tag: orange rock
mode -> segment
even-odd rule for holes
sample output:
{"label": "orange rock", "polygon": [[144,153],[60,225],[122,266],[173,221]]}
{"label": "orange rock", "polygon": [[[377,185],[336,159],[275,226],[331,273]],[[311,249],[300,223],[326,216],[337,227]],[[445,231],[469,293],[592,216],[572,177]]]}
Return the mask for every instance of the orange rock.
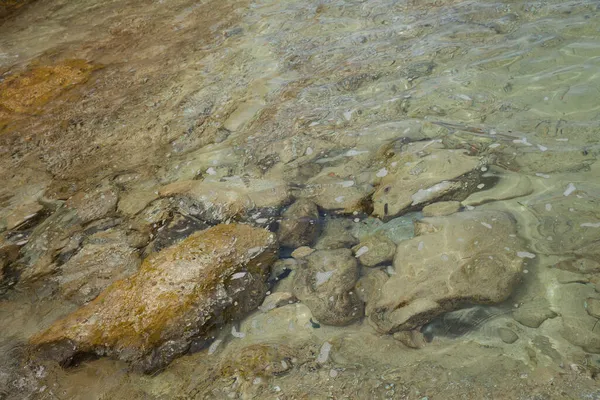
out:
{"label": "orange rock", "polygon": [[55,323],[48,329],[30,339],[34,357],[52,359],[66,365],[79,354],[107,355],[131,362],[134,366],[145,371],[152,371],[165,365],[186,351],[194,340],[208,339],[211,329],[249,312],[261,303],[267,290],[265,283],[270,264],[277,258],[277,246],[274,234],[262,229],[240,224],[222,224],[194,234],[178,244],[146,259],[136,274],[114,283],[102,292],[95,300]]}

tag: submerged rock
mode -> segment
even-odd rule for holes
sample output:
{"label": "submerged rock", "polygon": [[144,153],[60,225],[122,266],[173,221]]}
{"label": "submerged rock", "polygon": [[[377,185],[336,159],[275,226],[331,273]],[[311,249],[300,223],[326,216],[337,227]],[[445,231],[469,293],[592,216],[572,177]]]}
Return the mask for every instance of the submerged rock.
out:
{"label": "submerged rock", "polygon": [[379,186],[373,195],[373,214],[380,218],[390,218],[396,216],[416,207],[421,207],[436,200],[451,199],[462,200],[470,192],[475,189],[477,179],[469,179],[468,174],[473,172],[477,178],[480,173],[479,168],[484,164],[480,159],[466,155],[463,151],[443,149],[439,144],[428,145],[418,144],[411,147],[407,150],[389,159]]}
{"label": "submerged rock", "polygon": [[424,217],[430,217],[450,215],[459,211],[461,207],[461,203],[457,201],[448,201],[444,202],[439,202],[428,205],[423,208],[422,212]]}
{"label": "submerged rock", "polygon": [[152,371],[165,365],[186,351],[194,340],[208,339],[211,330],[256,308],[265,297],[268,268],[276,258],[277,245],[274,235],[264,230],[244,225],[231,224],[216,226],[192,235],[180,243],[146,259],[137,274],[116,282],[103,291],[95,300],[55,323],[46,330],[29,339],[34,357],[49,358],[66,365],[78,354],[91,354],[111,356],[129,362],[136,368],[146,371]]}
{"label": "submerged rock", "polygon": [[290,371],[294,366],[292,360],[296,358],[296,351],[292,348],[283,344],[273,343],[260,343],[248,346],[240,350],[233,352],[228,352],[225,356],[220,366],[220,376],[229,378],[235,377],[247,380],[259,377],[263,377],[280,376]]}
{"label": "submerged rock", "polygon": [[60,276],[56,278],[62,296],[80,305],[93,299],[111,283],[135,273],[140,263],[140,258],[135,250],[123,243],[111,243],[107,244],[89,244],[85,246],[76,254],[60,267],[61,271]]}
{"label": "submerged rock", "polygon": [[164,187],[159,192],[160,197],[182,197],[190,202],[189,207],[197,217],[208,222],[216,223],[242,217],[252,210],[270,208],[279,208],[289,201],[290,195],[286,183],[279,181],[272,181],[250,178],[231,177],[224,180],[209,180],[199,181],[195,180],[175,182]]}
{"label": "submerged rock", "polygon": [[329,218],[324,221],[322,232],[315,245],[316,250],[324,250],[344,248],[352,247],[360,241],[352,234],[353,224],[352,220],[344,218]]}
{"label": "submerged rock", "polygon": [[354,254],[359,260],[362,265],[369,267],[374,267],[378,265],[392,261],[396,250],[396,245],[393,241],[383,234],[379,233],[364,239],[357,245],[353,247]]}
{"label": "submerged rock", "polygon": [[82,191],[77,193],[66,202],[66,208],[75,210],[80,223],[85,223],[102,218],[116,210],[118,199],[118,192],[113,186],[103,186],[87,191]]}
{"label": "submerged rock", "polygon": [[490,187],[484,186],[480,190],[473,193],[461,203],[466,206],[476,206],[495,201],[512,199],[528,195],[533,192],[533,187],[529,178],[525,175],[507,171],[495,167],[491,167],[489,172],[483,175],[488,181],[491,177],[499,180]]}
{"label": "submerged rock", "polygon": [[462,303],[489,304],[501,302],[507,298],[520,277],[523,260],[516,255],[524,245],[516,236],[516,224],[509,215],[501,212],[464,212],[445,217],[425,218],[416,225],[417,237],[399,244],[394,261],[396,273],[383,286],[380,297],[376,301],[370,316],[370,321],[379,331],[391,333],[401,330],[410,330],[422,325],[441,314],[459,308]]}
{"label": "submerged rock", "polygon": [[293,248],[297,248],[302,246],[309,245],[313,242],[318,234],[319,228],[318,222],[319,220],[319,214],[317,206],[309,200],[303,199],[299,199],[290,206],[283,214],[278,233],[278,238],[281,245]]}
{"label": "submerged rock", "polygon": [[170,221],[158,230],[154,239],[145,249],[144,254],[146,256],[153,253],[158,252],[186,238],[194,232],[208,228],[208,225],[197,219],[189,216],[178,214],[174,214]]}
{"label": "submerged rock", "polygon": [[293,292],[296,297],[310,309],[314,317],[320,322],[324,324],[339,326],[346,325],[362,317],[363,313],[363,304],[354,287],[358,279],[358,264],[349,249],[339,249],[335,250],[325,250],[317,251],[306,257],[307,265],[297,269],[294,279]]}
{"label": "submerged rock", "polygon": [[501,340],[507,344],[511,344],[515,342],[519,339],[518,335],[512,330],[508,328],[503,327],[499,327],[501,328],[498,328],[498,334]]}
{"label": "submerged rock", "polygon": [[589,312],[589,299],[596,297],[595,291],[590,285],[574,284],[564,284],[557,287],[553,292],[555,303],[562,320],[562,327],[559,333],[572,344],[580,347],[587,352],[596,354],[600,353],[600,333],[598,327],[598,317]]}
{"label": "submerged rock", "polygon": [[535,300],[520,307],[513,311],[512,315],[515,320],[525,326],[533,328],[537,328],[547,319],[556,317],[558,315],[550,309],[549,304],[546,299],[538,299],[540,300]]}
{"label": "submerged rock", "polygon": [[581,258],[596,260],[600,257],[600,246],[598,246],[598,229],[600,218],[600,200],[597,196],[597,191],[593,186],[577,185],[565,183],[562,191],[543,195],[531,202],[529,208],[538,220],[537,229],[540,237],[547,239],[537,242],[542,253],[566,256],[570,253]]}

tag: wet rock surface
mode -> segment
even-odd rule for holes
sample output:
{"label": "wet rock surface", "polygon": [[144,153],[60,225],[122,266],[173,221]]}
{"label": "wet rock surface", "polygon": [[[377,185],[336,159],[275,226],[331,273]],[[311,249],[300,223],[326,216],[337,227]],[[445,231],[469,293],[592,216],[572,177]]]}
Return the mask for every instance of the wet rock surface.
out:
{"label": "wet rock surface", "polygon": [[524,245],[515,235],[515,223],[508,214],[497,212],[463,212],[446,217],[426,218],[417,223],[417,237],[398,245],[394,262],[395,274],[383,286],[380,298],[375,301],[374,311],[368,320],[381,332],[393,332],[400,330],[410,330],[422,325],[441,313],[455,309],[462,303],[494,304],[505,300],[510,294],[520,278],[523,263],[516,253]]}
{"label": "wet rock surface", "polygon": [[61,273],[57,280],[61,296],[78,304],[83,304],[92,300],[102,291],[113,282],[134,274],[140,265],[140,258],[136,250],[122,243],[87,244],[76,254],[60,267]]}
{"label": "wet rock surface", "polygon": [[137,274],[113,284],[103,291],[95,300],[57,322],[30,340],[35,357],[48,358],[67,364],[76,354],[91,353],[115,357],[129,362],[136,367],[148,372],[162,367],[187,350],[193,340],[207,335],[211,328],[240,316],[257,307],[264,297],[268,267],[275,259],[275,237],[262,229],[233,224],[221,225],[194,234],[179,244],[169,248],[145,260]]}
{"label": "wet rock surface", "polygon": [[200,181],[179,181],[161,188],[159,194],[164,197],[182,197],[190,202],[189,207],[195,210],[196,215],[203,220],[209,222],[216,222],[239,218],[253,210],[268,208],[279,208],[289,201],[289,194],[286,183],[263,180],[251,179],[233,178],[223,181],[210,180]]}
{"label": "wet rock surface", "polygon": [[367,267],[374,267],[385,263],[389,263],[393,260],[396,249],[396,245],[393,241],[383,234],[380,233],[363,239],[359,244],[353,247],[353,251],[356,257],[360,262],[363,265]]}
{"label": "wet rock surface", "polygon": [[[0,257],[0,398],[598,398],[598,316],[595,306],[599,291],[598,5],[593,2],[0,1],[0,15],[8,7],[19,12],[0,19],[0,249],[11,248],[6,259]],[[188,290],[193,279],[166,289],[174,303],[141,283],[103,308],[91,299],[96,314],[63,328],[82,335],[56,345],[54,354],[78,352],[64,361],[81,367],[58,369],[56,363],[28,364],[24,342],[104,289],[150,273],[136,275],[137,254],[155,258],[211,225],[239,221],[269,230],[274,237],[283,213],[296,200],[313,201],[320,208],[322,233],[297,230],[299,243],[309,239],[310,247],[285,246],[262,287],[235,267],[211,299],[210,320],[198,328],[200,305],[173,323],[164,312],[133,314],[138,303],[175,309],[175,296]],[[355,247],[375,235],[382,234],[400,248],[406,265],[384,261],[370,268],[352,253],[359,279],[351,290],[343,278],[321,293],[306,283],[305,303],[284,304],[309,262],[320,251],[360,251]],[[463,218],[474,210],[487,215],[512,215],[514,230],[495,235],[500,217],[465,232]],[[365,303],[365,316],[381,318],[376,330],[362,318],[343,326],[330,325],[316,316],[346,324],[354,292]],[[120,320],[120,331],[136,332],[119,341],[73,348],[117,330],[100,328]],[[122,361],[88,356],[107,355],[129,361],[142,370],[164,365],[175,355],[189,351],[150,377],[126,370]],[[158,340],[145,325],[152,317],[169,325]],[[522,261],[519,285],[499,266]],[[495,301],[512,286],[512,295],[499,306],[474,306],[466,303]],[[243,308],[263,303],[266,309],[241,317]],[[213,257],[221,254],[230,243],[205,251]],[[143,291],[152,301],[132,303]],[[457,245],[452,241],[465,236],[471,243]],[[333,292],[333,306],[320,297]],[[385,293],[395,301],[378,303]]]}
{"label": "wet rock surface", "polygon": [[284,212],[283,212],[278,232],[278,239],[281,245],[294,248],[310,245],[317,237],[319,229],[319,212],[317,206],[309,200],[301,199],[295,202]]}
{"label": "wet rock surface", "polygon": [[296,272],[294,279],[293,293],[301,302],[307,305],[316,319],[323,324],[338,326],[346,325],[355,321],[363,316],[363,304],[356,292],[354,287],[358,279],[358,264],[349,249],[338,249],[336,250],[319,250],[306,257],[306,266],[301,266]]}
{"label": "wet rock surface", "polygon": [[[374,215],[384,219],[396,216],[416,207],[421,208],[425,205],[439,199],[451,200],[455,196],[458,201],[475,188],[478,182],[479,168],[486,164],[482,160],[466,155],[463,151],[444,149],[440,144],[428,142],[430,145],[417,144],[409,147],[403,152],[389,159],[379,185],[373,196]],[[472,178],[465,176],[471,172],[475,174]]]}

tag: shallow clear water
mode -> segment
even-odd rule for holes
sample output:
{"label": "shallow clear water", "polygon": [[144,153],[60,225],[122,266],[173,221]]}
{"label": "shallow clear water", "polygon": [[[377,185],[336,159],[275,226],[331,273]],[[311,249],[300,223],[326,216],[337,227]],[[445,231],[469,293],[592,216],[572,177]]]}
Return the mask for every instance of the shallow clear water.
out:
{"label": "shallow clear water", "polygon": [[[600,9],[595,1],[188,1],[49,1],[0,1],[0,321],[0,399],[69,399],[134,398],[397,399],[599,399],[600,337],[600,102]],[[253,226],[252,234],[224,233],[232,242],[211,241],[211,226],[227,223]],[[229,263],[234,266],[211,274],[202,272]],[[260,242],[269,230],[278,245]]]}

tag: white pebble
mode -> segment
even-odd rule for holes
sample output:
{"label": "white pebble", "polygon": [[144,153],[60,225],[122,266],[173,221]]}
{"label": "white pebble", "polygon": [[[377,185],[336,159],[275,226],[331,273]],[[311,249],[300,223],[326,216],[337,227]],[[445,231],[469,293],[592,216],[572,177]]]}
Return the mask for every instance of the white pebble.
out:
{"label": "white pebble", "polygon": [[335,369],[331,369],[329,373],[329,376],[332,378],[334,378],[338,376],[338,371]]}
{"label": "white pebble", "polygon": [[565,195],[563,196],[568,196],[573,193],[576,189],[576,188],[573,183],[569,183],[568,187],[566,189],[563,194]]}
{"label": "white pebble", "polygon": [[305,150],[305,154],[310,156],[311,155],[313,154],[313,149],[311,147],[307,147],[306,152]]}
{"label": "white pebble", "polygon": [[222,340],[221,339],[217,339],[210,345],[208,351],[208,355],[210,355],[214,354],[219,346],[222,342]]}
{"label": "white pebble", "polygon": [[421,251],[424,247],[424,242],[422,241],[420,241],[418,245],[418,251]]}
{"label": "white pebble", "polygon": [[485,167],[481,167],[481,171],[484,172],[485,172],[489,169],[488,168],[484,166]]}
{"label": "white pebble", "polygon": [[596,222],[598,223],[583,223],[579,226],[583,227],[587,227],[598,228],[600,227],[600,222]]}
{"label": "white pebble", "polygon": [[343,201],[345,197],[346,196],[339,196],[335,198],[335,201],[339,203],[343,202]]}
{"label": "white pebble", "polygon": [[544,179],[549,179],[550,177],[550,175],[541,173],[536,173],[535,175],[539,177],[546,178]]}
{"label": "white pebble", "polygon": [[232,280],[243,278],[246,274],[246,272],[236,272],[238,273],[234,273],[231,277]]}
{"label": "white pebble", "polygon": [[488,146],[490,148],[495,148],[500,146],[500,144],[498,143],[494,143]]}
{"label": "white pebble", "polygon": [[329,358],[329,356],[332,346],[329,342],[325,342],[321,347],[319,354],[316,361],[321,364],[323,364],[327,362]]}
{"label": "white pebble", "polygon": [[489,224],[484,222],[481,222],[481,224],[485,227],[489,229],[492,229],[492,225]]}
{"label": "white pebble", "polygon": [[364,254],[368,252],[369,250],[370,249],[366,246],[361,246],[357,251],[355,255],[357,257],[359,257]]}
{"label": "white pebble", "polygon": [[517,256],[520,258],[528,258],[532,259],[536,257],[535,254],[529,252],[523,251],[519,252],[517,252]]}
{"label": "white pebble", "polygon": [[523,272],[524,274],[528,274],[530,272],[526,269],[524,269]]}
{"label": "white pebble", "polygon": [[546,212],[547,210],[548,212],[552,210],[552,205],[548,203],[548,204],[545,205]]}
{"label": "white pebble", "polygon": [[247,335],[246,334],[242,332],[238,332],[235,327],[234,325],[231,330],[231,333],[233,337],[239,338],[243,338]]}
{"label": "white pebble", "polygon": [[206,172],[207,173],[210,175],[216,175],[217,172],[216,171],[213,167],[211,167],[207,169]]}
{"label": "white pebble", "polygon": [[316,275],[316,282],[315,284],[317,287],[328,281],[333,275],[335,273],[335,269],[330,271],[324,272],[317,272]]}
{"label": "white pebble", "polygon": [[478,189],[481,189],[486,185],[482,183],[478,185],[477,186]]}
{"label": "white pebble", "polygon": [[542,145],[539,145],[538,143],[537,147],[538,147],[540,151],[544,152],[548,150],[548,148]]}
{"label": "white pebble", "polygon": [[383,168],[379,170],[376,174],[377,177],[384,177],[388,174],[388,170],[385,168]]}

